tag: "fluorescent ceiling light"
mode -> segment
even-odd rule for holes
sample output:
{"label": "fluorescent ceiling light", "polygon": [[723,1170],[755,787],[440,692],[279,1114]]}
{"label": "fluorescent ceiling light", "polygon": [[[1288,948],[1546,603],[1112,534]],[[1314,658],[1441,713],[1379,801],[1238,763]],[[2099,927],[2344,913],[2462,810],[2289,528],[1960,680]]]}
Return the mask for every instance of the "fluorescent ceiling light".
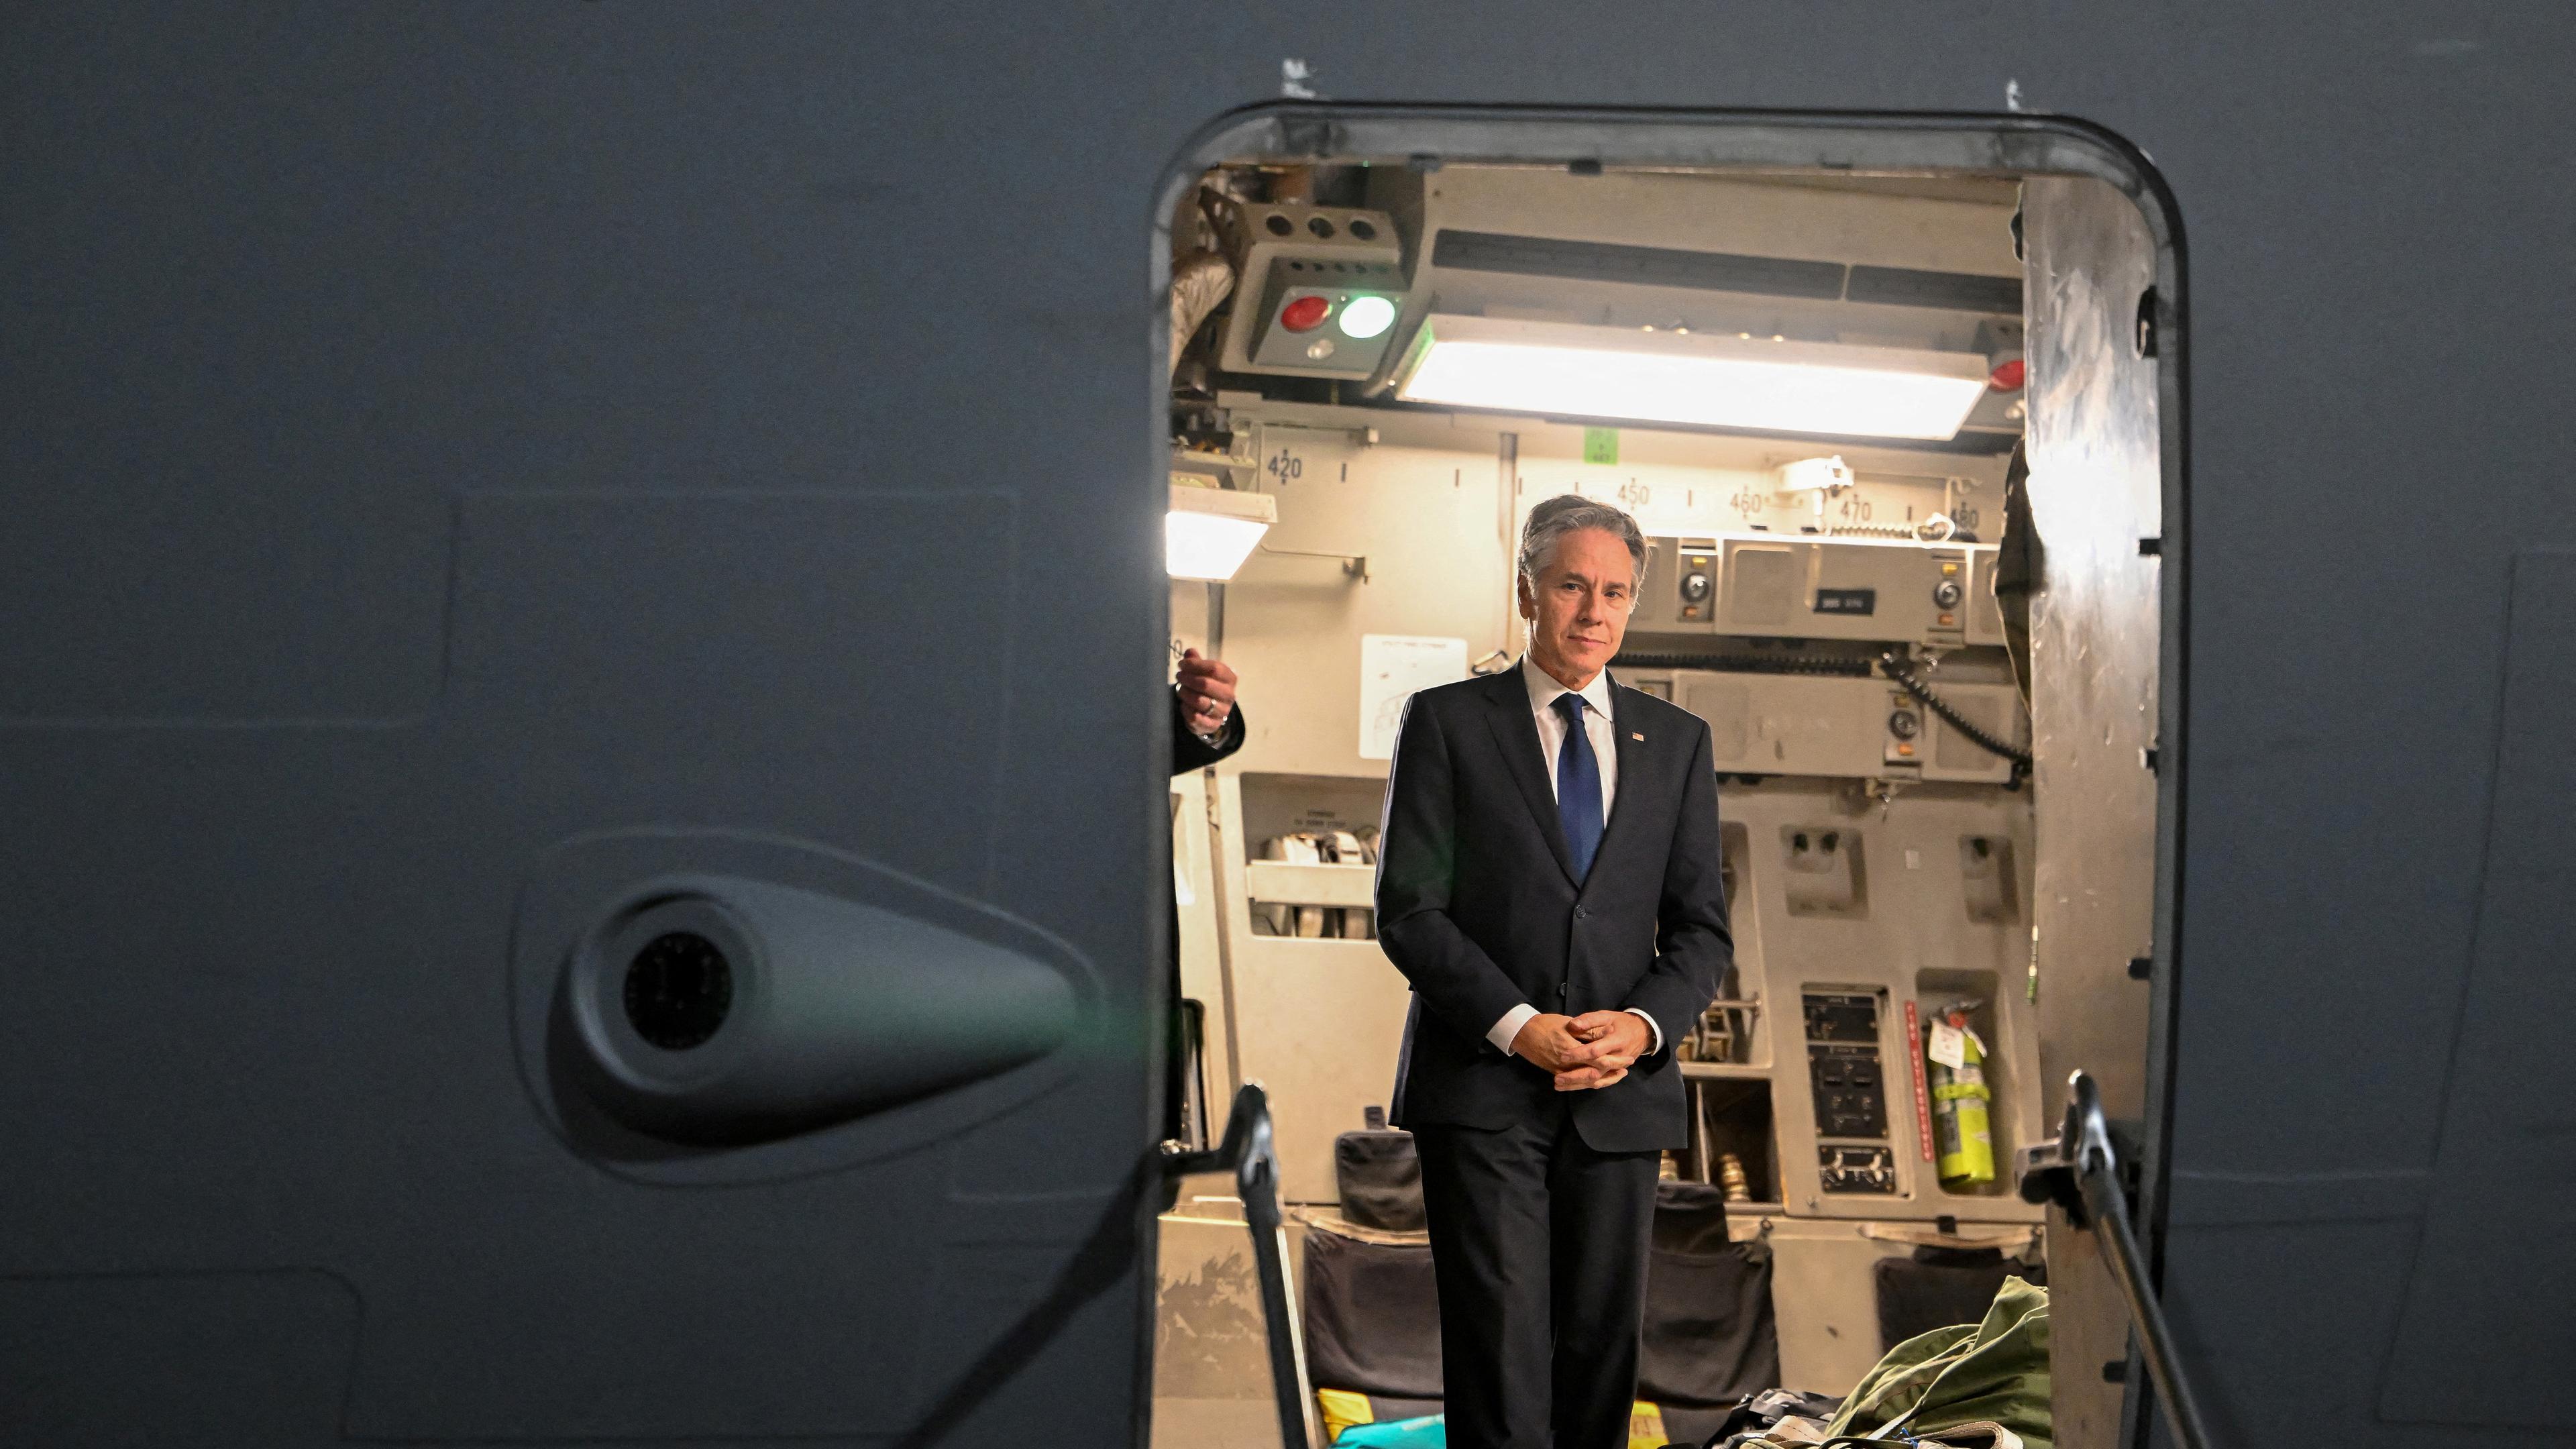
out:
{"label": "fluorescent ceiling light", "polygon": [[1779,432],[1945,440],[1954,436],[1987,388],[1988,364],[1980,354],[1790,341],[1438,314],[1426,320],[1397,375],[1397,396],[1409,401],[1560,416],[1613,418]]}
{"label": "fluorescent ceiling light", "polygon": [[1172,484],[1166,521],[1167,571],[1172,578],[1208,581],[1230,580],[1276,519],[1276,501],[1271,495]]}

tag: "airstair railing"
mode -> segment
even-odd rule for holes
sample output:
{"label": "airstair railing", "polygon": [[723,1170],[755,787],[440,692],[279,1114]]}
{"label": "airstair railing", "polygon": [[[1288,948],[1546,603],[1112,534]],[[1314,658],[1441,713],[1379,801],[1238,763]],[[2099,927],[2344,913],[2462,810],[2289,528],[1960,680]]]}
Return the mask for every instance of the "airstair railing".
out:
{"label": "airstair railing", "polygon": [[1213,1150],[1189,1151],[1179,1141],[1162,1144],[1167,1177],[1220,1172],[1233,1174],[1251,1233],[1283,1449],[1310,1449],[1319,1441],[1314,1402],[1307,1390],[1303,1349],[1292,1281],[1287,1270],[1286,1243],[1272,1122],[1262,1086],[1248,1082],[1237,1093],[1222,1141]]}
{"label": "airstair railing", "polygon": [[2211,1443],[2191,1384],[2175,1352],[2170,1329],[2145,1269],[2131,1221],[2128,1198],[2120,1180],[2120,1163],[2094,1081],[2080,1069],[2070,1077],[2068,1103],[2058,1140],[2026,1149],[2021,1155],[2020,1194],[2033,1204],[2057,1203],[2077,1227],[2091,1229],[2124,1299],[2148,1373],[2180,1449],[2208,1449]]}

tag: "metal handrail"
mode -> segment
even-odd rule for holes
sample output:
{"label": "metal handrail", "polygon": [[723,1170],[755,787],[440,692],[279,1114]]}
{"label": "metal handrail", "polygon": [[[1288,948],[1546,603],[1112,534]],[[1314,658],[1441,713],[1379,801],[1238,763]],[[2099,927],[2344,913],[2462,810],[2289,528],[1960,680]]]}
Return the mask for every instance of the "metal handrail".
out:
{"label": "metal handrail", "polygon": [[2194,1391],[2174,1349],[2170,1329],[2152,1285],[2148,1281],[2132,1225],[2128,1200],[2119,1180],[2119,1160],[2094,1081],[2080,1069],[2070,1076],[2068,1104],[2058,1141],[2026,1149],[2021,1158],[2020,1195],[2033,1204],[2057,1203],[2077,1227],[2092,1229],[2126,1304],[2146,1367],[2180,1449],[2209,1449],[2211,1442]]}
{"label": "metal handrail", "polygon": [[1162,1143],[1164,1171],[1169,1178],[1225,1171],[1233,1175],[1251,1233],[1283,1449],[1312,1449],[1319,1440],[1314,1401],[1307,1389],[1304,1356],[1293,1285],[1287,1271],[1286,1238],[1278,1187],[1278,1167],[1272,1123],[1264,1090],[1258,1083],[1246,1083],[1235,1098],[1222,1141],[1212,1150],[1191,1151],[1175,1140]]}

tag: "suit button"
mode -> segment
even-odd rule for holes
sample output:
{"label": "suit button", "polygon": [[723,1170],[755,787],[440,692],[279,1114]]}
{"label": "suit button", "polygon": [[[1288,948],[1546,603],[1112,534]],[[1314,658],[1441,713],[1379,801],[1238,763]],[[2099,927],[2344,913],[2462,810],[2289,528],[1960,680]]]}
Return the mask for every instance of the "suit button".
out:
{"label": "suit button", "polygon": [[1588,919],[1588,909],[1583,907],[1578,906],[1574,912],[1575,919]]}

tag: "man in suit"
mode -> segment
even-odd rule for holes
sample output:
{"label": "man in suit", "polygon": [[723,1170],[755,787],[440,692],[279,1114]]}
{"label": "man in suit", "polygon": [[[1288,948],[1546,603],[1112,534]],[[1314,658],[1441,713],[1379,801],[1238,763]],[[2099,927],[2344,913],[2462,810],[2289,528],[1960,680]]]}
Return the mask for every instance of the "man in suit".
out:
{"label": "man in suit", "polygon": [[[1245,741],[1245,725],[1236,704],[1238,677],[1228,665],[1187,648],[1178,664],[1171,702],[1171,775],[1176,776],[1211,766],[1235,753]],[[1177,903],[1172,902],[1167,933],[1169,1026],[1166,1036],[1164,1135],[1167,1140],[1190,1140],[1183,1109],[1187,1098],[1189,1042],[1184,1030],[1184,1014],[1197,1004],[1184,1001],[1180,974]],[[1208,1124],[1210,1138],[1222,1129],[1222,1124]]]}
{"label": "man in suit", "polygon": [[1616,508],[1568,495],[1538,504],[1523,532],[1517,594],[1531,644],[1516,669],[1416,693],[1406,708],[1386,797],[1376,895],[1380,944],[1414,988],[1394,1108],[1418,1144],[1439,1301],[1449,1442],[1460,1449],[1617,1449],[1625,1444],[1637,1370],[1647,1250],[1660,1152],[1686,1144],[1686,1097],[1670,1046],[1691,1030],[1731,963],[1712,748],[1706,723],[1666,702],[1614,684],[1606,674],[1641,586],[1646,547],[1634,520]]}

